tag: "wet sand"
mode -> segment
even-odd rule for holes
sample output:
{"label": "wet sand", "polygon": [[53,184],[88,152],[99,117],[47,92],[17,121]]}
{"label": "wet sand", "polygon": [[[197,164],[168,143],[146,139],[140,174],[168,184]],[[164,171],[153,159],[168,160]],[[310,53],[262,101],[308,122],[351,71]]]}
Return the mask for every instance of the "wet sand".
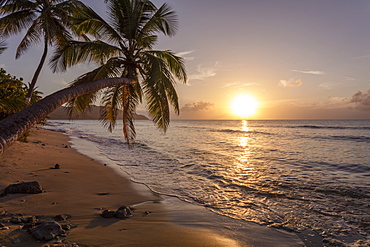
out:
{"label": "wet sand", "polygon": [[[144,186],[135,184],[128,179],[118,174],[110,167],[81,154],[74,149],[70,147],[69,137],[61,133],[35,128],[33,128],[28,139],[28,143],[16,142],[0,158],[0,191],[4,190],[7,185],[21,182],[38,181],[45,193],[28,195],[24,194],[8,195],[0,198],[0,210],[8,213],[39,216],[48,219],[60,214],[71,215],[68,223],[78,226],[67,232],[67,236],[50,242],[36,240],[24,230],[20,229],[20,225],[7,222],[7,217],[0,220],[7,227],[0,231],[0,246],[43,246],[49,244],[57,244],[67,246],[75,243],[79,246],[304,246],[303,242],[295,234],[261,226],[252,223],[236,221],[212,213],[205,208],[182,202],[176,198],[172,198],[156,195]],[[129,205],[134,208],[133,217],[126,219],[107,219],[100,216],[104,209],[115,210],[124,205]],[[228,226],[223,228],[217,227],[217,223]],[[52,169],[56,164],[60,164],[60,169]]]}

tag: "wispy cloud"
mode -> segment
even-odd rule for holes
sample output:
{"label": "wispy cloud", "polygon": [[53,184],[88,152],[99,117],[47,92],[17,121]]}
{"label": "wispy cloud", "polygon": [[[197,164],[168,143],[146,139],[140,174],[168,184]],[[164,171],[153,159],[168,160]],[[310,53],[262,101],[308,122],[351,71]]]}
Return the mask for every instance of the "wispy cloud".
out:
{"label": "wispy cloud", "polygon": [[335,85],[335,83],[327,82],[323,83],[322,83],[318,85],[318,87],[326,89],[328,89],[328,90],[333,88],[333,85]]}
{"label": "wispy cloud", "polygon": [[362,59],[366,59],[370,58],[370,54],[366,55],[357,57],[355,57],[349,60],[357,60]]}
{"label": "wispy cloud", "polygon": [[349,79],[345,82],[335,82],[337,83],[331,82],[325,82],[318,85],[318,87],[326,89],[332,89],[339,86],[344,85],[351,83],[350,81],[352,80]]}
{"label": "wispy cloud", "polygon": [[240,84],[238,83],[240,82],[235,82],[231,83],[228,83],[220,87],[221,88],[225,88],[230,87],[236,85]]}
{"label": "wispy cloud", "polygon": [[253,83],[255,82],[240,84],[243,82],[238,81],[236,82],[228,83],[220,87],[221,88],[234,87],[232,86],[244,87],[258,85],[258,83]]}
{"label": "wispy cloud", "polygon": [[303,83],[301,79],[296,79],[298,80],[280,80],[279,84],[277,84],[281,87],[297,87],[302,85]]}
{"label": "wispy cloud", "polygon": [[321,75],[326,74],[322,71],[310,70],[292,70],[290,71],[297,72],[306,74]]}
{"label": "wispy cloud", "polygon": [[208,67],[204,65],[198,65],[197,72],[198,73],[194,74],[188,76],[189,80],[204,80],[210,77],[212,77],[216,75],[216,72],[217,62],[214,66],[210,67]]}
{"label": "wispy cloud", "polygon": [[190,51],[185,51],[177,53],[174,55],[182,57],[186,60],[190,61],[195,59],[195,57],[191,57],[185,56],[192,53],[196,50],[192,50]]}
{"label": "wispy cloud", "polygon": [[345,77],[344,79],[348,81],[352,81],[357,80],[355,78],[351,77]]}
{"label": "wispy cloud", "polygon": [[200,101],[199,102],[189,103],[184,105],[180,110],[182,112],[189,112],[202,111],[206,111],[210,109],[208,108],[214,107],[214,104],[210,102],[206,102]]}
{"label": "wispy cloud", "polygon": [[259,83],[255,83],[254,82],[250,83],[246,83],[241,86],[252,86],[259,85]]}
{"label": "wispy cloud", "polygon": [[184,56],[192,53],[196,50],[193,50],[189,51],[185,51],[177,53],[175,54],[178,56]]}

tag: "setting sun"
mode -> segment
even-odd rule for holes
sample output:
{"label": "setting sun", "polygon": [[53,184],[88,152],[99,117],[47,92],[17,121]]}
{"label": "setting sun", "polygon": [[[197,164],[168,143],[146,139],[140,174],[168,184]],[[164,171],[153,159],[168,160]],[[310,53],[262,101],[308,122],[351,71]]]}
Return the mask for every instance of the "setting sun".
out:
{"label": "setting sun", "polygon": [[257,111],[258,106],[258,102],[253,96],[245,94],[242,94],[237,96],[232,100],[231,105],[231,109],[233,113],[234,114],[240,117],[249,117],[254,115]]}

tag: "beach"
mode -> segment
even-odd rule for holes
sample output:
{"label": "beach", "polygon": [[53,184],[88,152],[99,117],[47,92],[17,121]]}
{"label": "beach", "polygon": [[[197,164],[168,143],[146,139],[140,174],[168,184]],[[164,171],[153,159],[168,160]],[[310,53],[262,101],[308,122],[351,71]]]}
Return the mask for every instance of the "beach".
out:
{"label": "beach", "polygon": [[[5,227],[0,231],[0,246],[44,246],[53,244],[57,246],[105,246],[305,246],[295,234],[246,222],[243,227],[246,236],[241,240],[238,236],[234,236],[231,228],[216,232],[210,222],[227,221],[228,218],[216,215],[202,207],[182,202],[175,198],[167,198],[156,195],[143,185],[135,184],[128,179],[115,173],[108,165],[100,163],[78,152],[70,146],[69,137],[61,133],[37,128],[33,128],[27,142],[15,142],[3,155],[0,160],[1,173],[0,182],[0,190],[4,190],[8,185],[23,182],[38,181],[42,188],[44,193],[36,194],[12,194],[0,198],[0,211],[6,212],[9,216],[0,218],[1,222]],[[54,216],[64,214],[70,216],[67,223],[72,224],[73,228],[67,231],[67,236],[47,242],[35,240],[27,231],[21,229],[22,225],[8,222],[10,214],[21,214],[25,216],[40,216],[44,220],[51,220]],[[105,210],[115,210],[127,204],[133,208],[133,216],[126,219],[104,218],[99,215]],[[60,169],[53,169],[57,163]]]}

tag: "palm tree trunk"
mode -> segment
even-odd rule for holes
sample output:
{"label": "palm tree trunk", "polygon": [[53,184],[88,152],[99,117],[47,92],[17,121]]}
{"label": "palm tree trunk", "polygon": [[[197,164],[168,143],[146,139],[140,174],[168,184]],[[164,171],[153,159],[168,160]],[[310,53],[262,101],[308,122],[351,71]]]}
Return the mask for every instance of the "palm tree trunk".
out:
{"label": "palm tree trunk", "polygon": [[41,71],[46,59],[48,51],[48,41],[45,37],[44,46],[44,51],[39,64],[37,68],[31,81],[31,83],[27,93],[26,100],[25,100],[27,104],[31,101],[32,94],[34,90],[35,86]]}
{"label": "palm tree trunk", "polygon": [[83,84],[78,85],[60,90],[48,96],[23,110],[12,115],[0,121],[0,155],[13,143],[30,128],[36,124],[42,119],[63,104],[79,96],[102,89],[108,87],[120,84],[124,84],[128,85],[136,82],[135,81],[127,78],[108,78],[98,80]]}

